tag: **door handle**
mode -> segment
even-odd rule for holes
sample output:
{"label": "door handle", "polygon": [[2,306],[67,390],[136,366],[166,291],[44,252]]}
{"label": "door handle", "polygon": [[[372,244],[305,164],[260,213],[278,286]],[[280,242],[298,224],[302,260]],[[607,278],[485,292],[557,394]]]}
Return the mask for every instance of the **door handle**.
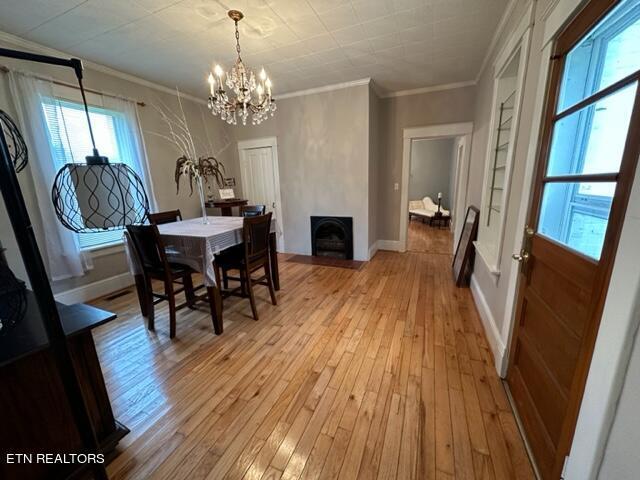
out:
{"label": "door handle", "polygon": [[272,208],[276,208],[276,204],[274,201],[272,204]]}
{"label": "door handle", "polygon": [[521,265],[521,269],[522,273],[525,273],[527,268],[528,262],[530,258],[530,251],[532,247],[532,240],[535,232],[534,229],[527,225],[525,225],[523,243],[520,252],[512,255],[512,259],[516,261]]}
{"label": "door handle", "polygon": [[530,256],[529,252],[523,250],[518,254],[513,254],[511,258],[519,263],[527,262]]}

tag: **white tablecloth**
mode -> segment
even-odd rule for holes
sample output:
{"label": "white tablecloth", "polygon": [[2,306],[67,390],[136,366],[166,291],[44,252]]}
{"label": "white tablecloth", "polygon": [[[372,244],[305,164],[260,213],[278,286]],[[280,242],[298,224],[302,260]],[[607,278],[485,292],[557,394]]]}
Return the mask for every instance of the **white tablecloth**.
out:
{"label": "white tablecloth", "polygon": [[[204,275],[204,282],[206,286],[216,286],[215,273],[213,267],[213,261],[216,254],[223,250],[238,244],[242,243],[242,235],[243,217],[208,216],[209,224],[203,224],[202,218],[198,218],[158,225],[159,232],[164,243],[169,262],[185,264]],[[141,273],[142,269],[131,249],[125,231],[125,249],[131,274],[136,275]],[[271,233],[276,232],[276,220],[272,218]]]}

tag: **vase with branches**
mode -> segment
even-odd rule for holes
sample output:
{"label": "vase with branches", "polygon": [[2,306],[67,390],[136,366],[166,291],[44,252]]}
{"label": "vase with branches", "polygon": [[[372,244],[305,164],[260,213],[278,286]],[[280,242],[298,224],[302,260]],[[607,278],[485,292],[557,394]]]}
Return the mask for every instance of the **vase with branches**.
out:
{"label": "vase with branches", "polygon": [[[165,104],[160,101],[160,105],[153,104],[154,109],[158,112],[167,129],[167,133],[149,132],[152,134],[165,139],[175,146],[181,155],[176,161],[174,176],[176,187],[176,195],[179,191],[181,178],[185,176],[189,179],[190,195],[193,194],[194,180],[198,192],[202,213],[203,223],[209,223],[207,217],[204,190],[204,184],[214,181],[220,189],[224,186],[225,165],[215,157],[228,146],[228,144],[215,154],[205,126],[205,133],[207,137],[208,145],[206,146],[195,136],[191,132],[183,107],[180,93],[176,88],[179,114],[175,113]],[[199,156],[197,145],[208,153]]]}

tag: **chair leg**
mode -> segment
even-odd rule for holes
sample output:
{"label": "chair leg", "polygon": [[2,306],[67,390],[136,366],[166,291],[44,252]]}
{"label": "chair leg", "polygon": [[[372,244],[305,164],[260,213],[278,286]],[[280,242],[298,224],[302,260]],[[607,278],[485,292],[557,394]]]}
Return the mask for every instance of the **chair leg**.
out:
{"label": "chair leg", "polygon": [[247,295],[246,275],[244,270],[243,269],[239,269],[239,274],[240,280],[241,286],[240,284],[241,290],[241,294],[246,297],[248,294]]}
{"label": "chair leg", "polygon": [[223,286],[225,290],[229,289],[228,276],[228,271],[225,269],[223,269],[222,274],[223,282]]}
{"label": "chair leg", "polygon": [[135,283],[137,295],[139,302],[141,313],[143,317],[147,317],[148,314],[147,309],[147,289],[145,280],[144,275],[140,274],[134,276]]}
{"label": "chair leg", "polygon": [[253,290],[252,280],[251,279],[251,275],[249,271],[245,271],[246,287],[248,291],[249,298],[251,306],[253,317],[256,321],[259,319],[256,306]]}
{"label": "chair leg", "polygon": [[176,310],[175,295],[173,289],[173,285],[170,280],[165,281],[165,293],[168,297],[170,316],[169,323],[170,321],[170,338],[173,339],[176,335]]}
{"label": "chair leg", "polygon": [[155,321],[154,323],[155,315],[155,308],[154,304],[153,297],[152,283],[150,278],[146,278],[145,281],[145,298],[146,304],[147,322],[147,326],[148,330],[153,331],[155,330]]}
{"label": "chair leg", "polygon": [[265,274],[270,295],[271,299],[273,305],[277,305],[277,300],[275,295],[275,291],[269,265],[267,261],[264,266]]}

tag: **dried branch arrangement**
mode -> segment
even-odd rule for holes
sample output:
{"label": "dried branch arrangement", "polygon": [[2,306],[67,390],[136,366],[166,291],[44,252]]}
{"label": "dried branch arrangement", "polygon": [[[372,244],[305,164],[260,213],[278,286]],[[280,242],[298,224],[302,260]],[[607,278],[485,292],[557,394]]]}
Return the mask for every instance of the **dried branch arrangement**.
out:
{"label": "dried branch arrangement", "polygon": [[[159,99],[159,104],[153,104],[153,108],[158,112],[167,129],[167,133],[149,132],[160,137],[171,143],[181,155],[176,161],[174,176],[176,187],[176,193],[179,193],[180,182],[181,176],[189,177],[190,194],[193,194],[193,180],[203,180],[207,184],[213,179],[221,189],[224,184],[225,167],[221,161],[217,160],[216,156],[228,147],[229,141],[218,153],[213,153],[213,148],[205,127],[205,132],[207,136],[208,146],[192,134],[185,114],[179,90],[176,89],[177,100],[179,108],[179,115]],[[199,157],[197,143],[201,150],[211,152]]]}
{"label": "dried branch arrangement", "polygon": [[177,158],[175,172],[174,176],[177,188],[176,193],[179,193],[180,178],[184,175],[189,177],[190,194],[193,194],[193,179],[203,178],[205,183],[208,183],[210,178],[214,178],[220,189],[224,184],[224,175],[225,171],[223,163],[212,157],[201,157],[196,162],[184,156]]}

